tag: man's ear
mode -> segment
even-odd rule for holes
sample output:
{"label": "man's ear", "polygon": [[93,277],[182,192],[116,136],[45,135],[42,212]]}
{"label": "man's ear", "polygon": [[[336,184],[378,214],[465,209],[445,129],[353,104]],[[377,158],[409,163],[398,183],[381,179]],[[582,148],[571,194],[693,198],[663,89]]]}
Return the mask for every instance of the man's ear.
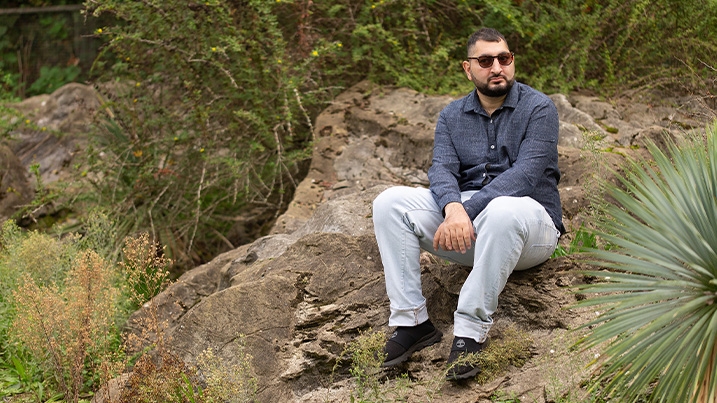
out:
{"label": "man's ear", "polygon": [[472,80],[472,75],[470,69],[470,62],[468,61],[463,61],[462,63],[462,67],[469,81]]}

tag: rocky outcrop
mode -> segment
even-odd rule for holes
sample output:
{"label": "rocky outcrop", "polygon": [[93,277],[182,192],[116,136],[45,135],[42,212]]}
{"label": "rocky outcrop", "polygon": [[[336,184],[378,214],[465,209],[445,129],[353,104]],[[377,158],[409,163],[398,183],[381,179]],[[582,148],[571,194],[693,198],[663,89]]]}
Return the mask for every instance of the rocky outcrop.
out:
{"label": "rocky outcrop", "polygon": [[18,111],[27,124],[11,133],[10,138],[0,145],[2,156],[0,167],[0,178],[12,176],[13,184],[7,185],[3,183],[0,189],[0,220],[6,219],[13,215],[20,206],[33,200],[37,180],[29,167],[37,165],[41,180],[44,185],[50,184],[70,178],[73,160],[77,152],[83,146],[94,112],[100,107],[100,101],[95,91],[89,86],[77,83],[70,83],[47,95],[39,95],[8,106]]}
{"label": "rocky outcrop", "polygon": [[22,164],[9,147],[0,144],[0,220],[4,218],[4,214],[8,216],[19,207],[28,203],[32,200],[34,193],[34,189],[31,184],[27,175],[27,170]]}
{"label": "rocky outcrop", "polygon": [[[370,205],[377,194],[391,185],[427,186],[434,127],[439,112],[453,97],[429,96],[406,89],[379,87],[364,81],[340,95],[315,119],[314,148],[309,173],[299,185],[287,211],[277,219],[270,235],[242,246],[188,272],[154,299],[172,351],[190,364],[209,347],[229,365],[238,359],[236,339],[243,335],[260,385],[259,401],[303,402],[349,401],[352,384],[341,353],[361,332],[371,329],[387,330],[388,305],[380,260],[373,234]],[[559,165],[563,175],[560,185],[564,219],[569,232],[560,242],[567,245],[577,229],[589,216],[590,198],[599,195],[599,180],[609,180],[627,156],[644,152],[648,140],[664,147],[666,138],[678,139],[716,116],[697,99],[602,100],[588,94],[551,95],[560,115]],[[570,330],[593,314],[567,309],[575,300],[570,287],[582,280],[577,262],[565,257],[551,260],[538,267],[512,275],[501,297],[491,338],[499,340],[510,325],[517,325],[535,339],[529,362],[488,385],[440,385],[440,393],[449,401],[464,402],[486,401],[495,387],[532,401],[544,402],[549,383],[578,376],[569,351]],[[91,87],[71,83],[50,95],[38,96],[12,106],[32,122],[27,128],[13,133],[12,138],[0,147],[0,218],[4,218],[33,198],[35,181],[28,168],[38,162],[43,183],[65,179],[94,111],[101,105]],[[423,283],[430,315],[445,334],[451,335],[452,314],[460,287],[470,269],[446,263],[424,253],[422,257]],[[386,373],[389,382],[404,373],[417,380],[435,379],[445,365],[450,335],[437,346],[423,350],[397,371]],[[136,312],[128,323],[128,331],[140,332],[145,309]],[[426,385],[416,384],[414,395],[420,397]],[[117,388],[127,376],[112,383]]]}
{"label": "rocky outcrop", "polygon": [[[278,219],[270,235],[225,254],[189,272],[155,299],[166,322],[172,349],[190,364],[201,351],[211,347],[221,358],[231,363],[236,357],[235,339],[244,334],[260,384],[259,401],[313,402],[348,401],[349,379],[341,354],[348,342],[367,329],[386,330],[388,307],[380,259],[373,235],[370,203],[379,192],[391,185],[427,186],[426,171],[430,163],[433,131],[438,113],[452,98],[430,97],[407,89],[376,87],[364,82],[343,93],[316,119],[313,157],[308,176],[301,182],[287,211]],[[577,270],[581,266],[569,258],[558,258],[532,269],[512,275],[501,297],[492,338],[500,339],[504,327],[514,323],[529,333],[536,341],[529,363],[489,385],[443,385],[440,392],[451,401],[488,401],[487,389],[497,387],[535,402],[544,402],[549,381],[578,377],[566,350],[570,342],[567,331],[593,314],[566,309],[576,300],[569,287],[582,280]],[[626,155],[642,152],[645,139],[658,141],[666,135],[679,138],[686,128],[699,126],[692,108],[654,109],[647,115],[633,114],[594,97],[553,95],[561,120],[560,145],[561,191],[566,227],[573,232],[585,219],[590,195],[597,195],[597,183],[619,167]],[[430,315],[445,334],[451,335],[452,314],[460,287],[470,269],[446,263],[424,254],[422,258],[423,284]],[[430,379],[444,367],[451,336],[435,347],[420,352],[400,369],[412,379]],[[129,322],[136,327],[145,311],[139,310]],[[561,242],[570,243],[571,232]]]}

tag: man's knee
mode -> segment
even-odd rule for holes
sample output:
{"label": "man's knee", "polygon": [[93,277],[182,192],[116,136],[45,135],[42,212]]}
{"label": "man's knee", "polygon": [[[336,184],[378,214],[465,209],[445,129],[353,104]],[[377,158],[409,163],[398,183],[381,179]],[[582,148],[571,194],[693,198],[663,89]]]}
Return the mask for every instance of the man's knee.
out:
{"label": "man's knee", "polygon": [[508,229],[512,228],[517,229],[521,228],[523,223],[527,218],[535,216],[536,212],[534,210],[537,208],[543,208],[537,202],[530,198],[526,197],[518,197],[502,196],[494,199],[490,202],[481,214],[483,215],[482,220],[484,224],[496,226],[503,229]]}
{"label": "man's knee", "polygon": [[387,189],[382,192],[374,199],[372,207],[374,219],[378,216],[387,211],[391,208],[397,205],[400,200],[405,197],[405,191],[406,187],[400,186],[396,186]]}

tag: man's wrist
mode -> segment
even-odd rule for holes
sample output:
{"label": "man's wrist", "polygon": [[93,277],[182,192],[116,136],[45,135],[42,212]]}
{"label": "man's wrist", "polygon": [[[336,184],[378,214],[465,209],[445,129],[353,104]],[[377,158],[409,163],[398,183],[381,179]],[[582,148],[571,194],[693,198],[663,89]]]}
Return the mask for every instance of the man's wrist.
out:
{"label": "man's wrist", "polygon": [[462,211],[465,212],[465,210],[461,202],[449,202],[444,208],[444,216],[448,216],[448,215],[453,213]]}

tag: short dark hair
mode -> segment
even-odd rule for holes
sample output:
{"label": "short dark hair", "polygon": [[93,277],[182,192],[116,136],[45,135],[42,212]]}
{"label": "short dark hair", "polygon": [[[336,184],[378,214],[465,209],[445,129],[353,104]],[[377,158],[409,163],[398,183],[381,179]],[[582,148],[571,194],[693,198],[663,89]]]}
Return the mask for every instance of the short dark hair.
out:
{"label": "short dark hair", "polygon": [[507,46],[507,41],[501,33],[495,29],[491,28],[481,28],[470,36],[467,43],[467,56],[471,56],[471,51],[473,47],[478,41],[496,42],[505,41]]}

